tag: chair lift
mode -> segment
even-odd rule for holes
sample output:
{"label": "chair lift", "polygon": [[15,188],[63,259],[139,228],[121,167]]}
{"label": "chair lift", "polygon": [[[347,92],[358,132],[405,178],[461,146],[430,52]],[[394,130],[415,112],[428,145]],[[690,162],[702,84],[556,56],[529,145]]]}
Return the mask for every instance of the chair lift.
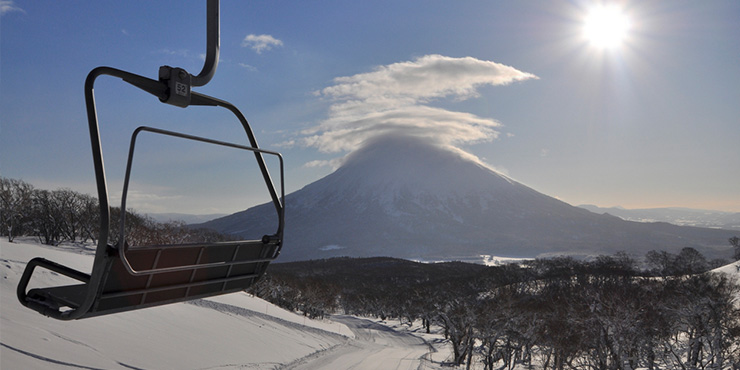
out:
{"label": "chair lift", "polygon": [[[109,67],[97,67],[89,73],[85,82],[85,96],[99,202],[100,231],[91,274],[84,273],[42,258],[34,258],[27,264],[17,289],[17,296],[23,305],[55,319],[72,320],[128,311],[244,290],[263,275],[269,263],[277,257],[282,245],[284,222],[284,198],[283,161],[280,153],[259,149],[253,133],[247,121],[239,110],[228,102],[195,92],[190,88],[205,85],[214,75],[219,59],[219,0],[207,0],[207,54],[203,70],[196,77],[181,68],[160,67],[158,81]],[[169,245],[151,245],[130,247],[125,238],[125,204],[136,138],[141,131],[234,148],[253,153],[277,214],[278,226],[275,233],[266,235],[259,240],[247,240]],[[121,204],[120,234],[115,245],[110,244],[109,225],[111,218],[93,86],[96,78],[102,75],[117,77],[159,98],[162,102],[185,108],[192,105],[221,107],[230,111],[240,120],[250,145],[235,144],[148,127],[140,127],[135,130],[131,139]],[[36,267],[41,267],[77,280],[82,284],[31,289],[27,292],[27,286]],[[280,180],[280,195],[276,190],[264,160],[265,155],[275,156],[279,162]]]}

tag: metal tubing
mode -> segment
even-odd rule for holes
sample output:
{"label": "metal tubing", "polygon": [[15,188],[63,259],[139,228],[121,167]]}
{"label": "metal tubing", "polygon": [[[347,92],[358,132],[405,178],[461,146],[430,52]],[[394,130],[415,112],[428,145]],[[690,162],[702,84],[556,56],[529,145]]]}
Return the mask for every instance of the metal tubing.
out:
{"label": "metal tubing", "polygon": [[196,76],[192,76],[191,82],[192,86],[203,86],[211,80],[215,73],[218,64],[220,51],[220,19],[219,0],[208,0],[207,5],[207,49],[206,58],[202,71]]}
{"label": "metal tubing", "polygon": [[62,320],[71,320],[82,316],[88,310],[81,310],[78,308],[73,310],[62,312],[54,308],[29,299],[27,295],[26,289],[30,281],[30,279],[36,267],[42,267],[88,284],[90,280],[90,275],[81,272],[48,260],[38,257],[29,261],[19,282],[16,293],[19,300],[24,306],[35,310],[47,316]]}

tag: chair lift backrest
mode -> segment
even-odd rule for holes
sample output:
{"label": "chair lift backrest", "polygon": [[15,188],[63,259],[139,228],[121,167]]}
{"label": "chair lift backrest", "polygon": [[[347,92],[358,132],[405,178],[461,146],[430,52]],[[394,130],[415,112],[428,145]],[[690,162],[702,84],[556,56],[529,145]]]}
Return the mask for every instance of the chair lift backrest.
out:
{"label": "chair lift backrest", "polygon": [[[91,273],[87,274],[42,258],[35,258],[29,261],[18,285],[17,296],[22,304],[43,314],[57,319],[66,320],[90,317],[183,301],[243,290],[252,284],[263,274],[269,263],[277,257],[282,246],[284,223],[284,196],[283,163],[280,153],[260,149],[248,122],[236,107],[225,101],[191,91],[191,87],[205,85],[213,76],[218,62],[219,46],[219,0],[208,0],[207,55],[204,67],[199,76],[192,76],[183,69],[164,66],[160,68],[158,81],[109,67],[97,67],[89,73],[85,83],[85,96],[99,202],[100,228],[97,247]],[[148,127],[140,127],[133,132],[130,149],[122,203],[122,231],[125,220],[125,202],[135,141],[138,134],[144,131],[249,151],[253,153],[276,211],[277,229],[257,240],[250,240],[172,245],[139,246],[129,249],[122,234],[117,245],[113,245],[109,234],[110,208],[94,94],[94,81],[101,75],[114,76],[158,97],[162,102],[182,107],[201,105],[225,108],[235,115],[244,129],[249,145],[235,144]],[[26,290],[36,267],[41,267],[80,281],[81,284]],[[275,187],[264,160],[265,155],[275,156],[279,159],[280,183],[279,192]]]}
{"label": "chair lift backrest", "polygon": [[[276,157],[278,160],[281,180],[283,176],[283,164],[281,155],[275,152],[191,135],[144,126],[136,128],[132,135],[126,168],[121,199],[119,227],[119,233],[117,243],[117,249],[124,266],[130,274],[138,276],[154,273],[159,273],[189,270],[193,268],[207,268],[221,266],[230,264],[226,257],[214,259],[211,255],[211,262],[205,262],[209,258],[201,256],[195,259],[188,258],[180,253],[180,260],[173,261],[174,256],[167,259],[159,258],[155,264],[145,263],[132,264],[128,257],[131,251],[136,252],[146,248],[151,249],[153,246],[138,246],[133,249],[127,239],[127,229],[126,224],[127,212],[122,211],[128,209],[127,202],[135,149],[137,139],[140,133],[146,132],[199,142],[217,145]],[[173,247],[194,249],[201,248],[204,242],[196,243],[188,240],[187,244],[154,246],[154,248],[169,252],[170,255],[174,255],[171,251]],[[264,235],[260,241],[264,240],[264,244],[269,245],[271,236]],[[224,246],[234,244],[239,244],[244,242],[228,243],[206,243]],[[127,246],[122,249],[120,245]],[[239,260],[243,263],[248,262]]]}

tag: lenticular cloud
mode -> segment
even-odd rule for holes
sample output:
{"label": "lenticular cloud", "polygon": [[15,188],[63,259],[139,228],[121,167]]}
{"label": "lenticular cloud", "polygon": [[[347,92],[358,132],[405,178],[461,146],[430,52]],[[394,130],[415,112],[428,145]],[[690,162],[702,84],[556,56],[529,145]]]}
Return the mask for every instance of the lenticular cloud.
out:
{"label": "lenticular cloud", "polygon": [[455,58],[438,55],[428,55],[409,62],[401,62],[379,67],[373,72],[359,74],[352,76],[335,78],[335,85],[322,89],[322,94],[339,99],[361,99],[392,98],[404,100],[408,102],[416,102],[448,96],[467,97],[477,95],[476,88],[482,85],[505,85],[518,80],[534,78],[534,75],[520,71],[512,67],[489,61],[483,61],[471,57]]}
{"label": "lenticular cloud", "polygon": [[438,55],[428,55],[410,61],[381,66],[371,72],[336,78],[333,85],[318,91],[318,95],[332,102],[327,119],[317,126],[302,132],[304,144],[328,153],[353,151],[372,138],[389,134],[420,137],[447,146],[493,140],[499,135],[496,128],[501,125],[492,118],[486,118],[465,112],[453,111],[433,106],[435,101],[446,99],[463,100],[478,96],[478,88],[487,85],[506,85],[516,81],[538,78],[533,75],[502,64],[476,59],[471,57],[455,58]]}

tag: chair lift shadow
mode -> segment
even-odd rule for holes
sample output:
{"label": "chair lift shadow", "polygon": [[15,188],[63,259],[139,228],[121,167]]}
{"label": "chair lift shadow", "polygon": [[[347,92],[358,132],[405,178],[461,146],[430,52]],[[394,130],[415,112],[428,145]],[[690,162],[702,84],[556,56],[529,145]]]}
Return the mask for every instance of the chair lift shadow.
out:
{"label": "chair lift shadow", "polygon": [[[17,297],[23,305],[47,316],[62,320],[72,320],[122,312],[240,291],[247,288],[263,275],[269,263],[279,255],[282,244],[284,223],[284,189],[282,156],[276,152],[260,149],[246,119],[236,107],[225,101],[192,91],[192,87],[202,86],[211,80],[217,67],[219,55],[219,0],[207,0],[207,52],[205,64],[199,75],[193,76],[183,69],[166,66],[160,67],[158,81],[110,67],[97,67],[89,73],[85,82],[85,97],[99,202],[100,231],[91,274],[84,273],[43,258],[34,258],[27,264],[17,289]],[[159,98],[162,102],[184,108],[190,106],[210,106],[224,108],[233,113],[245,130],[248,145],[236,144],[149,127],[139,127],[132,133],[122,196],[121,210],[126,210],[126,201],[136,139],[143,132],[233,148],[253,154],[276,211],[277,229],[258,240],[247,240],[169,245],[149,245],[130,247],[126,241],[126,212],[121,212],[118,242],[112,245],[109,230],[111,215],[93,87],[96,78],[104,75],[116,77]],[[26,290],[36,267],[44,268],[79,281],[79,284],[31,289]],[[279,194],[272,180],[265,161],[265,156],[274,156],[278,159],[280,175]]]}

